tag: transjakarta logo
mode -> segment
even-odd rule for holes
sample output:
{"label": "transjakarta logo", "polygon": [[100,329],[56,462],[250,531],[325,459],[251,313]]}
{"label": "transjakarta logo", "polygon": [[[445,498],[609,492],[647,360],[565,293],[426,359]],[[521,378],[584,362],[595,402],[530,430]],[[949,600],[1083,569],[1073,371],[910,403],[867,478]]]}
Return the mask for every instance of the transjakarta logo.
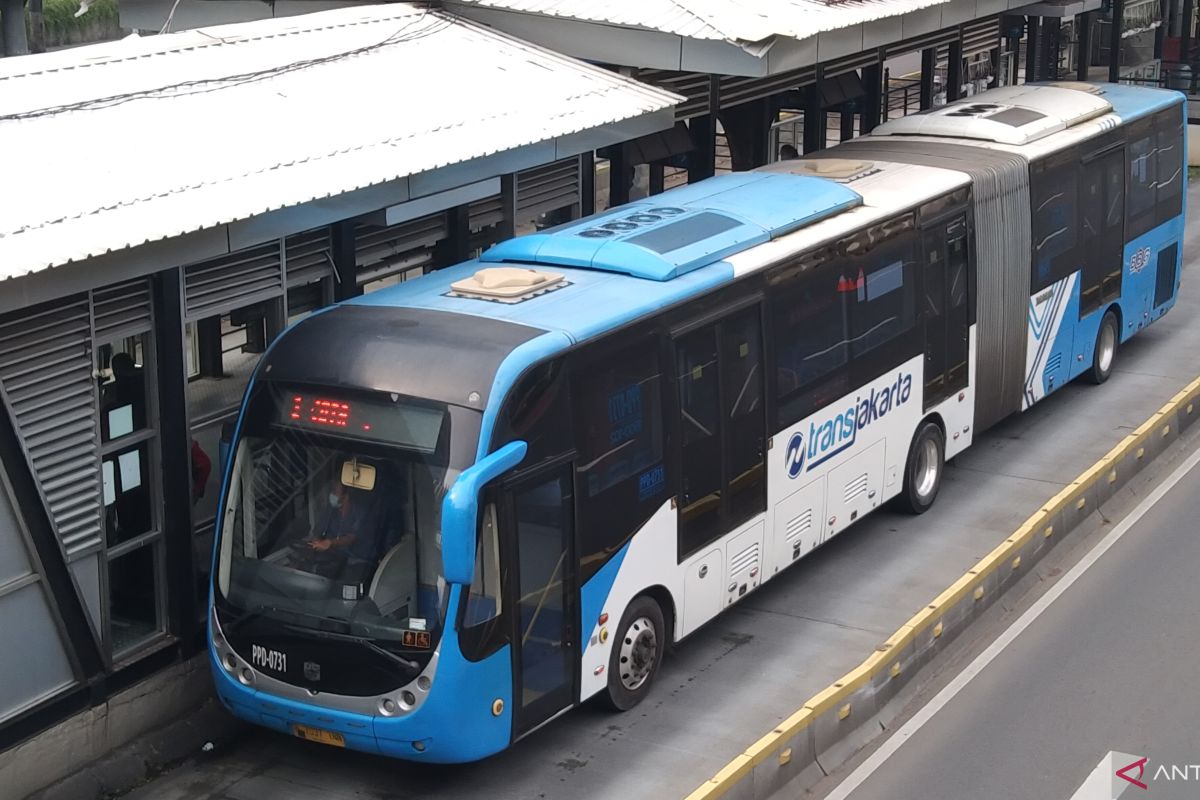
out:
{"label": "transjakarta logo", "polygon": [[812,470],[829,459],[854,445],[858,432],[908,401],[911,395],[912,377],[911,373],[899,373],[893,384],[879,388],[872,388],[869,395],[856,397],[853,403],[837,415],[822,422],[810,423],[807,440],[804,433],[799,431],[792,436],[785,451],[785,463],[790,478],[796,478],[803,472]]}

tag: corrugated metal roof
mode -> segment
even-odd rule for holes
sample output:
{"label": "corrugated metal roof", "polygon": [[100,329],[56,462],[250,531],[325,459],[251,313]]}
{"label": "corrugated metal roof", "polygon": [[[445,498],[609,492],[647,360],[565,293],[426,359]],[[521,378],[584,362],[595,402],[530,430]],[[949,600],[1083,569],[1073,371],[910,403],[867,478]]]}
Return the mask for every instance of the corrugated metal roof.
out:
{"label": "corrugated metal roof", "polygon": [[723,40],[744,45],[762,42],[779,36],[796,39],[805,39],[820,33],[946,3],[946,0],[786,0],[452,0],[462,4],[653,30],[696,39]]}
{"label": "corrugated metal roof", "polygon": [[219,225],[667,109],[682,98],[442,13],[393,4],[342,9],[301,16],[208,28],[0,61],[0,148],[25,157],[6,159],[0,196],[0,280],[112,251]]}

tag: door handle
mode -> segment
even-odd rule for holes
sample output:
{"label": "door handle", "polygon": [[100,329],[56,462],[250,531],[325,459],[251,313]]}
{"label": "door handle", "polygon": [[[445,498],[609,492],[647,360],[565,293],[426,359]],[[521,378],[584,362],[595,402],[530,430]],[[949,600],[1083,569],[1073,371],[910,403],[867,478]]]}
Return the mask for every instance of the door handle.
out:
{"label": "door handle", "polygon": [[700,568],[698,573],[700,578],[702,579],[706,577],[708,573],[708,566],[703,564]]}

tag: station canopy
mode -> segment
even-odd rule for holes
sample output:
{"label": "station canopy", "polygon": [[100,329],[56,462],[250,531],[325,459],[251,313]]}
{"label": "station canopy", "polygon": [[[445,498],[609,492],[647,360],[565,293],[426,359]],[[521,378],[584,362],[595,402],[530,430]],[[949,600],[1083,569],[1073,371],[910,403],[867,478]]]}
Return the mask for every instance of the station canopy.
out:
{"label": "station canopy", "polygon": [[549,162],[670,127],[679,97],[437,10],[392,4],[351,7],[311,14],[142,37],[39,55],[0,59],[0,152],[5,154],[0,205],[0,280],[292,208],[324,207],[336,216],[339,199],[375,192],[383,204],[420,197],[420,185],[450,187]]}
{"label": "station canopy", "polygon": [[[913,37],[924,32],[994,14],[1022,4],[1023,0],[982,0],[964,11],[948,0],[635,0],[447,0],[448,6],[471,17],[580,57],[633,66],[751,76],[771,74]],[[821,34],[838,34],[822,42]],[[900,18],[910,16],[906,30]],[[871,25],[893,19],[893,25]]]}

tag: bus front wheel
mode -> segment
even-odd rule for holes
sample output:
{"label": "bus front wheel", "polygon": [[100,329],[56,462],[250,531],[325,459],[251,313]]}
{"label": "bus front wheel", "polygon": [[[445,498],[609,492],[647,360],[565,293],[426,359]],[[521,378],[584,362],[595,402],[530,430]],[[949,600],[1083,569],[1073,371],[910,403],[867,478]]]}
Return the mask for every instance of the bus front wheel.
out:
{"label": "bus front wheel", "polygon": [[667,640],[663,613],[657,602],[649,596],[643,595],[636,598],[629,606],[622,617],[617,637],[613,643],[608,670],[607,702],[615,711],[628,711],[642,701],[648,693],[661,662]]}
{"label": "bus front wheel", "polygon": [[909,512],[915,514],[922,514],[932,506],[939,490],[944,466],[944,436],[940,427],[932,421],[926,421],[919,428],[911,444],[905,469],[904,484],[900,498],[900,505]]}
{"label": "bus front wheel", "polygon": [[1109,310],[1104,314],[1097,336],[1092,367],[1085,375],[1089,382],[1098,385],[1103,383],[1110,377],[1115,361],[1119,342],[1117,318],[1113,311]]}

